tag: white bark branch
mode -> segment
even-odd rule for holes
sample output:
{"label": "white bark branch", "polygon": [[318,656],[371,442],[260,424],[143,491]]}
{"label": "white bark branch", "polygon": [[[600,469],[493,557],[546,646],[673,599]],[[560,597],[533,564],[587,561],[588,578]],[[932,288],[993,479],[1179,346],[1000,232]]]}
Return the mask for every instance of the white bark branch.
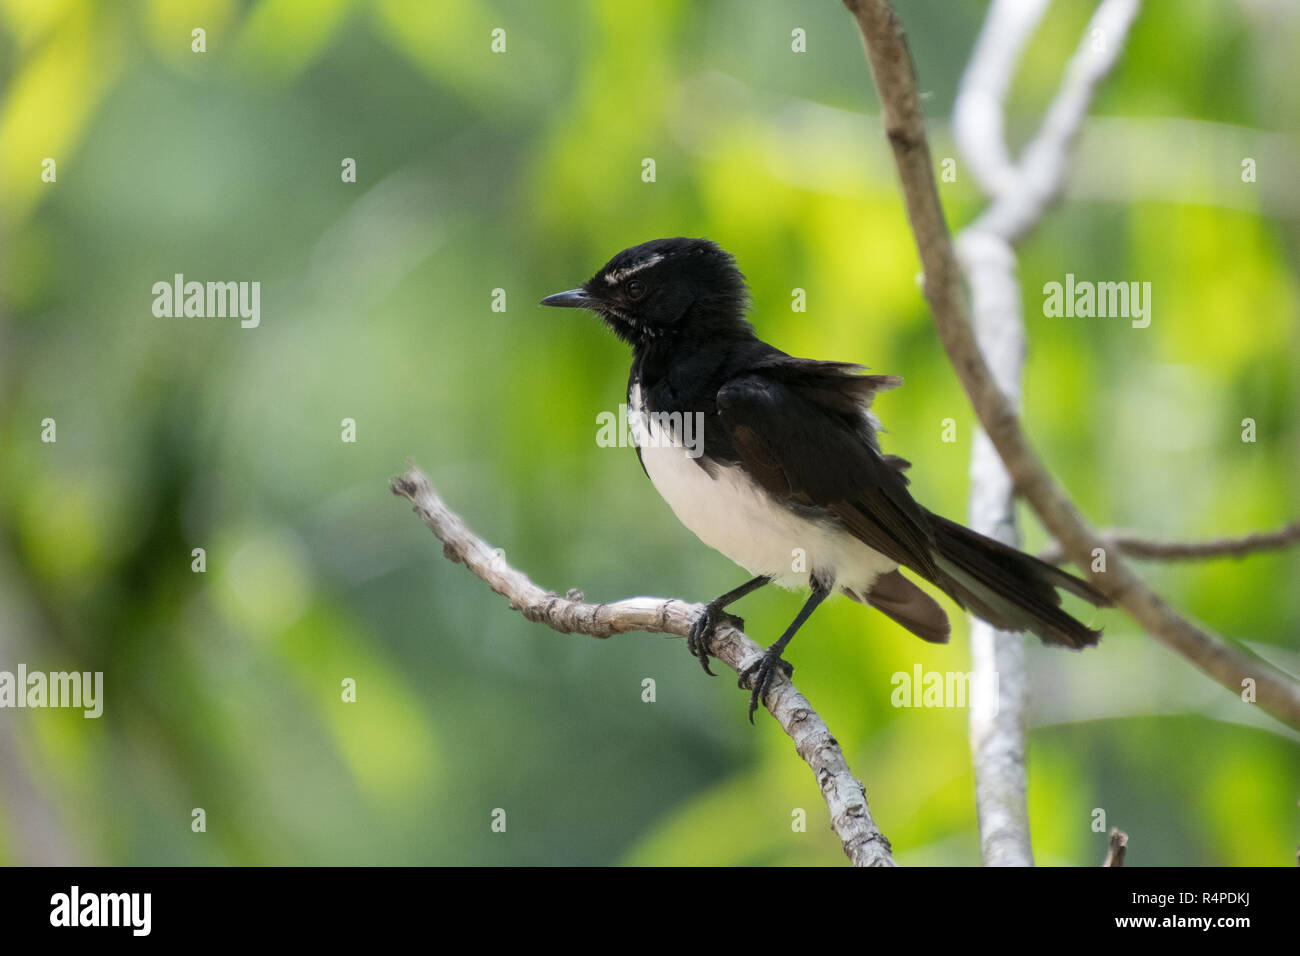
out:
{"label": "white bark branch", "polygon": [[[1029,689],[1024,635],[1000,630],[977,617],[971,617],[970,635],[973,673],[970,725],[982,859],[989,866],[1033,866],[1027,798],[1026,737]],[[973,315],[978,343],[1000,386],[1018,408],[1025,344],[1014,252],[997,236],[979,232],[963,233],[963,264],[971,281]],[[969,514],[972,528],[1016,548],[1022,543],[1016,522],[1012,481],[985,432],[976,433],[972,450]]]}
{"label": "white bark branch", "polygon": [[1022,0],[1010,3],[996,0],[989,9],[961,81],[954,103],[952,131],[966,168],[970,171],[986,196],[998,197],[1017,187],[1016,168],[1011,158],[1005,134],[1005,100],[1023,49],[1048,7],[1051,0]]}
{"label": "white bark branch", "polygon": [[[989,866],[1032,866],[1033,860],[1027,799],[1026,738],[1029,687],[1023,635],[1002,631],[971,616],[972,702],[969,718],[982,861]],[[961,82],[954,106],[953,127],[960,153],[986,194],[996,200],[1017,188],[1018,170],[1006,145],[1004,101],[1021,51],[1048,6],[1047,0],[1020,3],[997,0],[990,9]],[[1025,342],[1013,251],[996,234],[968,231],[960,248],[968,278],[978,273],[987,281],[971,283],[976,339],[1000,387],[1018,408]],[[972,528],[1018,548],[1021,542],[1014,511],[1014,488],[986,434],[978,432],[972,450],[969,513]]]}
{"label": "white bark branch", "polygon": [[[977,344],[999,389],[1018,413],[1026,342],[1014,242],[1034,226],[1063,187],[1070,149],[1098,84],[1115,63],[1137,8],[1137,0],[1105,0],[1097,9],[1038,132],[1017,162],[1012,162],[1005,138],[1005,99],[1023,49],[1049,5],[1047,0],[995,0],[987,16],[955,100],[953,127],[962,157],[991,201],[990,208],[958,237],[957,250],[970,287],[972,319]],[[1029,689],[1023,635],[999,630],[972,617],[971,638],[975,693],[970,719],[982,856],[986,865],[1029,866],[1033,861],[1027,805],[1026,734]],[[991,442],[983,431],[976,435],[972,454],[971,527],[1017,548],[1022,544],[1015,517],[1013,482]]]}
{"label": "white bark branch", "polygon": [[[1129,28],[1140,7],[1140,0],[1102,0],[1091,19],[1079,47],[1067,66],[1064,80],[1046,113],[1040,130],[1026,149],[1011,178],[995,196],[996,201],[972,226],[1015,243],[1034,227],[1064,188],[1072,147],[1085,118],[1097,88],[1114,67],[1123,49]],[[1023,6],[1015,0],[1001,0],[1001,4],[1013,7]]]}
{"label": "white bark branch", "polygon": [[[572,591],[565,597],[539,587],[520,571],[507,564],[441,500],[423,473],[413,466],[402,476],[390,480],[392,493],[408,499],[430,530],[443,542],[444,557],[464,565],[528,619],[564,633],[576,633],[601,638],[634,630],[685,637],[704,606],[674,599],[635,597],[611,603],[587,604],[580,593]],[[824,721],[779,669],[763,704],[795,743],[796,751],[813,772],[829,812],[831,825],[850,861],[857,866],[895,866],[890,845],[871,817],[863,785],[853,776],[837,742]],[[744,688],[752,690],[753,669],[765,650],[741,631],[724,625],[718,628],[709,651],[742,677]]]}

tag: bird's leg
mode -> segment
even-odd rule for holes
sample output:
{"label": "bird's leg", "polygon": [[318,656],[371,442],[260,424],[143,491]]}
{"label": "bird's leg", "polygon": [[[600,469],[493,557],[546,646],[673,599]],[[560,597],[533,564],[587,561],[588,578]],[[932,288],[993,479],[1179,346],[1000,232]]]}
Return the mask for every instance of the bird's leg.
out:
{"label": "bird's leg", "polygon": [[717,626],[724,621],[739,629],[743,629],[743,620],[724,611],[726,607],[770,582],[771,576],[758,576],[708,603],[693,623],[687,638],[687,646],[690,653],[698,659],[706,673],[714,676],[708,664],[709,646]]}
{"label": "bird's leg", "polygon": [[[764,698],[774,672],[778,664],[789,675],[793,669],[780,655],[796,633],[817,607],[831,592],[831,586],[814,579],[812,593],[794,620],[781,637],[768,648],[758,665],[754,680],[749,709],[749,721],[753,724],[755,711]],[[744,688],[749,669],[740,677],[740,686]]]}

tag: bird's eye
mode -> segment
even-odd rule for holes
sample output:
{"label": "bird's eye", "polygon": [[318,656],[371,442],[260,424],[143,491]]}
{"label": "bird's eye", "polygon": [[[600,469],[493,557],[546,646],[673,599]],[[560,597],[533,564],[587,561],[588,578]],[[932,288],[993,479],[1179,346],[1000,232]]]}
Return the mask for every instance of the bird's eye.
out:
{"label": "bird's eye", "polygon": [[640,298],[646,293],[646,287],[643,282],[633,279],[627,285],[626,290],[629,298],[635,300]]}

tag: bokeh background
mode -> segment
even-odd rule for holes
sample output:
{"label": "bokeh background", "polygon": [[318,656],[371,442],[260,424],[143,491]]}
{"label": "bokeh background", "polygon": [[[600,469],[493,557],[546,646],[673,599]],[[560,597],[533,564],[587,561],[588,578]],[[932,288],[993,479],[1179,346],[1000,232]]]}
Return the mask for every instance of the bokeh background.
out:
{"label": "bokeh background", "polygon": [[[603,600],[643,593],[707,600],[745,576],[681,528],[626,449],[596,446],[596,416],[623,401],[629,355],[587,315],[539,309],[539,297],[580,283],[618,249],[658,235],[708,235],[735,253],[752,284],[759,333],[793,354],[858,361],[907,380],[878,401],[887,449],[911,459],[915,494],[937,511],[964,516],[973,418],[935,339],[859,39],[839,3],[414,0],[1,1],[0,37],[0,669],[104,671],[105,713],[0,710],[0,863],[842,864],[814,779],[770,718],[751,728],[734,680],[706,678],[680,642],[637,633],[601,642],[532,626],[456,564],[386,485],[411,457],[472,527],[542,585]],[[1025,389],[1028,428],[1051,466],[1096,523],[1189,539],[1273,527],[1295,516],[1300,455],[1298,8],[1287,1],[1149,0],[1083,134],[1065,202],[1025,244],[1020,268],[1031,345]],[[1038,862],[1095,866],[1106,851],[1094,811],[1131,833],[1129,864],[1294,864],[1300,832],[1298,737],[1210,682],[1112,611],[1100,649],[1076,655],[1033,648],[1030,808]],[[902,864],[976,864],[979,855],[965,710],[893,708],[892,674],[970,669],[964,620],[946,648],[924,645],[880,615],[838,599],[791,646],[800,684],[834,730]],[[1300,553],[1143,568],[1178,608],[1296,673],[1300,671]],[[946,118],[986,4],[922,0],[898,3],[917,60],[938,159],[955,155]],[[1028,48],[1009,103],[1013,145],[1031,135],[1094,5],[1056,3]],[[151,286],[180,272],[190,279],[261,281],[261,327],[242,330],[236,320],[154,318]],[[1043,317],[1041,288],[1065,276],[1153,283],[1153,323]],[[802,598],[774,591],[738,605],[756,639],[774,640]],[[982,208],[961,164],[941,195],[957,228]],[[207,811],[207,833],[190,832],[194,807]],[[57,420],[57,442],[40,441],[42,419]],[[343,158],[356,159],[358,182],[341,182]],[[43,158],[57,160],[57,182],[41,182]],[[1029,547],[1049,543],[1026,513]],[[193,28],[205,28],[207,53],[191,52]],[[1257,182],[1241,182],[1244,157],[1257,160]],[[207,549],[207,572],[190,570],[195,547]],[[507,832],[491,832],[493,809],[507,810]],[[807,312],[791,311],[792,289],[806,289]],[[341,441],[342,419],[356,419],[357,442]],[[791,52],[793,29],[806,30],[807,53]],[[359,700],[344,704],[339,683],[351,677]],[[807,810],[808,832],[792,832],[794,809]],[[491,52],[492,29],[505,29],[506,52]]]}

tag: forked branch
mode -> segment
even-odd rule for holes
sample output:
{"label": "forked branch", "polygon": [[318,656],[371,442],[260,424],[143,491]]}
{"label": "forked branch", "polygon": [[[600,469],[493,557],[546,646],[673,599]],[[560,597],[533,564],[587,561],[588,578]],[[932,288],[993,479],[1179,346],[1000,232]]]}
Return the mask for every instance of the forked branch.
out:
{"label": "forked branch", "polygon": [[898,18],[888,0],[843,0],[859,26],[881,100],[885,122],[924,273],[924,290],[940,339],[984,429],[997,450],[1019,494],[1025,498],[1074,564],[1088,572],[1093,584],[1110,597],[1152,635],[1235,694],[1252,685],[1259,707],[1294,729],[1300,729],[1300,685],[1271,665],[1226,643],[1222,638],[1190,622],[1166,603],[1117,555],[1111,554],[1105,573],[1090,572],[1093,551],[1106,545],[1049,472],[1029,442],[1014,407],[998,387],[974,339],[959,266],[938,196],[911,55]]}

